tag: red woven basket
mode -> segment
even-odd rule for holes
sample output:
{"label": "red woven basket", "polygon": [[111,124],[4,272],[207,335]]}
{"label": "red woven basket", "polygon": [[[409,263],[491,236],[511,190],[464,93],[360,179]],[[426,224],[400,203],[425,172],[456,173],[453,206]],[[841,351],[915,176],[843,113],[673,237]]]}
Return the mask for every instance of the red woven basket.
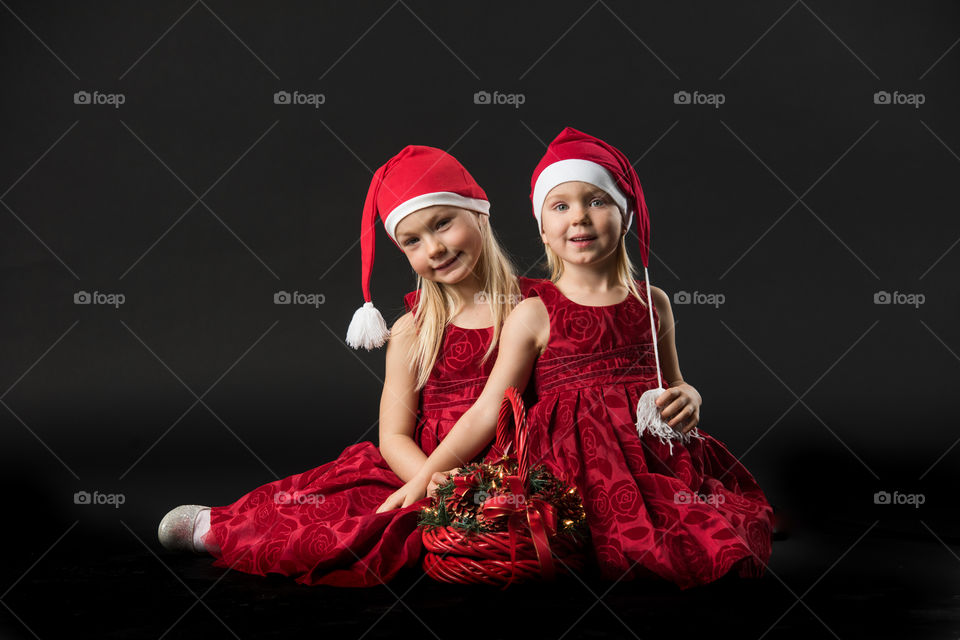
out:
{"label": "red woven basket", "polygon": [[[532,580],[550,580],[571,570],[581,570],[585,561],[582,542],[563,534],[547,535],[538,524],[539,515],[532,506],[528,506],[521,526],[511,526],[511,530],[485,533],[468,532],[453,526],[423,526],[422,537],[426,552],[423,559],[423,568],[429,576],[441,582],[484,584],[506,588],[511,583]],[[500,409],[494,451],[502,455],[508,455],[512,443],[517,456],[517,475],[525,495],[529,474],[526,439],[525,408],[518,389],[510,387],[506,392]]]}

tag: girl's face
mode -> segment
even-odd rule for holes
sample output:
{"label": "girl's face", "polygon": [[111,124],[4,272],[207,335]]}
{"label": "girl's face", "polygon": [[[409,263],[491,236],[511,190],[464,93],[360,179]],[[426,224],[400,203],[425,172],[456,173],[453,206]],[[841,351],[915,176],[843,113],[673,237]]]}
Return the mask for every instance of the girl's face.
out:
{"label": "girl's face", "polygon": [[398,224],[395,230],[397,242],[416,273],[425,279],[444,284],[455,284],[472,275],[482,251],[482,239],[478,214],[468,210],[446,205],[434,205],[417,211],[404,217]]}
{"label": "girl's face", "polygon": [[601,262],[615,253],[621,238],[626,232],[622,212],[605,191],[591,184],[572,180],[558,185],[551,190],[544,201],[541,213],[542,228],[541,233],[542,240],[566,263],[587,265]]}

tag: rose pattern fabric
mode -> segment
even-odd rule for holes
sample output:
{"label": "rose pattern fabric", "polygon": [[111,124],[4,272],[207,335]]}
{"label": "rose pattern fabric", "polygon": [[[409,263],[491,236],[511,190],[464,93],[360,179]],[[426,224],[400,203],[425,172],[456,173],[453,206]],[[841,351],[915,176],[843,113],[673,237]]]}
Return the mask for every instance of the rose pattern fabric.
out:
{"label": "rose pattern fabric", "polygon": [[[422,552],[421,533],[416,525],[419,509],[429,503],[427,497],[405,508],[378,514],[374,510],[403,485],[372,442],[362,442],[348,447],[334,460],[313,469],[263,485],[228,505],[211,508],[211,533],[219,551],[214,552],[214,565],[259,575],[278,574],[294,577],[298,583],[312,585],[321,584],[346,587],[368,587],[386,583],[401,570],[418,564]],[[492,336],[492,329],[463,329],[449,324],[435,368],[420,394],[415,440],[428,456],[481,392],[496,359],[496,350],[485,362],[481,363]],[[405,306],[411,311],[417,303],[417,291],[406,295]],[[534,281],[521,278],[522,291]],[[489,451],[489,447],[475,458],[481,461]]]}
{"label": "rose pattern fabric", "polygon": [[[659,576],[685,589],[714,581],[734,569],[742,577],[761,577],[771,553],[772,509],[754,477],[720,442],[697,426],[703,440],[693,439],[688,446],[674,442],[673,450],[648,433],[641,440],[636,431],[636,407],[640,394],[658,384],[648,309],[632,295],[619,304],[602,307],[583,306],[568,300],[550,281],[536,281],[524,294],[539,296],[548,310],[551,325],[548,346],[536,363],[532,380],[536,402],[527,410],[531,460],[544,462],[554,473],[577,485],[584,499],[591,533],[594,558],[603,577],[612,580]],[[646,283],[638,283],[639,291],[645,291]],[[655,325],[660,325],[654,308]]]}

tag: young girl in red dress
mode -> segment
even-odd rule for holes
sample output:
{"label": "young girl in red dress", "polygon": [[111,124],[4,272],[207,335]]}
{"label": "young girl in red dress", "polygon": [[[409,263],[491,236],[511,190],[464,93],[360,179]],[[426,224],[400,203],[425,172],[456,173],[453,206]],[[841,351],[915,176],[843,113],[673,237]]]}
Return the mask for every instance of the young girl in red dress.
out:
{"label": "young girl in red dress", "polygon": [[[509,385],[524,389],[532,377],[536,400],[527,413],[530,465],[542,462],[580,489],[587,513],[595,560],[603,578],[623,581],[651,574],[671,581],[683,589],[713,581],[733,570],[742,576],[761,577],[771,552],[772,509],[752,475],[716,438],[698,431],[701,397],[681,376],[674,339],[673,318],[668,295],[647,282],[649,223],[641,186],[631,163],[617,148],[569,127],[553,141],[535,171],[531,187],[533,210],[553,276],[525,287],[525,297],[506,319],[500,341],[500,354],[481,396],[424,464],[423,473],[433,470],[433,484],[445,480],[446,470],[485,445],[493,431],[499,399]],[[646,281],[636,283],[624,239],[636,217]],[[390,506],[419,498],[420,484],[407,484],[391,497]]]}
{"label": "young girl in red dress", "polygon": [[[416,475],[424,461],[480,393],[495,360],[502,321],[519,299],[518,282],[488,223],[489,203],[483,190],[457,160],[437,148],[410,145],[376,171],[364,205],[361,235],[364,305],[354,316],[346,339],[352,347],[378,348],[389,338],[379,424],[379,448],[368,441],[348,447],[336,459],[314,469],[266,484],[226,506],[183,505],[169,512],[160,524],[158,535],[165,548],[210,553],[216,558],[214,565],[260,575],[276,573],[295,577],[298,583],[358,587],[374,586],[390,580],[400,569],[417,564],[421,550],[418,511],[425,504],[411,504],[400,510],[377,510],[389,495]],[[374,254],[375,221],[379,214],[390,238],[402,250],[418,277],[418,289],[405,297],[407,311],[388,332],[382,317],[372,305],[369,286]]]}

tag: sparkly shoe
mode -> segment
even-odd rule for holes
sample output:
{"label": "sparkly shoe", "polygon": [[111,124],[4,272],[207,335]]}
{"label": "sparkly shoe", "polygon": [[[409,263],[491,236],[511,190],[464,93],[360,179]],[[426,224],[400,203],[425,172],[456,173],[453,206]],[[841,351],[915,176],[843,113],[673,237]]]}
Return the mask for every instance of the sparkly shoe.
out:
{"label": "sparkly shoe", "polygon": [[158,528],[158,538],[163,547],[172,551],[189,551],[199,554],[206,553],[203,549],[198,550],[194,545],[193,536],[196,519],[199,512],[210,507],[199,505],[181,505],[168,512],[161,521]]}

